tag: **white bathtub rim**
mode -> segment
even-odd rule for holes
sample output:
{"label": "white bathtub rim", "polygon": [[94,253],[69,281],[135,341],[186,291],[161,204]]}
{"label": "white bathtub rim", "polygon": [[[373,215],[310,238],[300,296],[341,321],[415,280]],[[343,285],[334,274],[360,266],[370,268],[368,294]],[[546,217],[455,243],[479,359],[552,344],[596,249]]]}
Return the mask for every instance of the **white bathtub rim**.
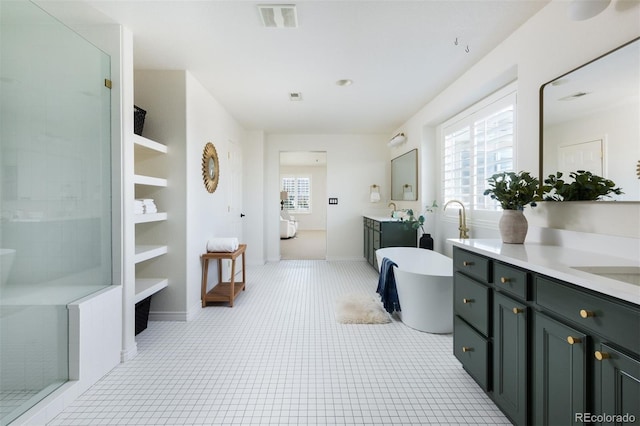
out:
{"label": "white bathtub rim", "polygon": [[[426,249],[410,247],[389,247],[376,250],[379,268],[384,257],[388,258],[396,264],[398,269],[403,271],[421,275],[440,277],[451,277],[453,264],[451,258],[441,253]],[[423,262],[427,259],[436,261],[430,262],[427,269],[419,262]],[[409,259],[400,257],[403,254],[411,253],[414,258]]]}

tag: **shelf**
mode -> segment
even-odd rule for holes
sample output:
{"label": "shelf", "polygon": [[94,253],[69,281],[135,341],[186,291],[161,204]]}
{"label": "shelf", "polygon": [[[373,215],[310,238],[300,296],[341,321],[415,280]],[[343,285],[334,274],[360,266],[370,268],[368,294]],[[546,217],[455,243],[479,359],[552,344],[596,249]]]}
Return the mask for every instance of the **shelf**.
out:
{"label": "shelf", "polygon": [[167,153],[168,150],[166,145],[159,143],[141,136],[134,134],[133,137],[134,144],[155,151],[162,153]]}
{"label": "shelf", "polygon": [[168,286],[168,279],[161,278],[145,279],[139,278],[135,280],[135,304],[158,292]]}
{"label": "shelf", "polygon": [[162,255],[168,253],[168,247],[165,245],[139,245],[135,247],[135,262],[136,264]]}
{"label": "shelf", "polygon": [[160,213],[146,214],[136,214],[134,217],[134,223],[138,224],[141,223],[145,223],[168,220],[167,219],[167,213],[165,212],[158,212]]}
{"label": "shelf", "polygon": [[144,185],[162,187],[167,187],[167,179],[147,176],[141,175],[134,175],[134,184],[140,185]]}

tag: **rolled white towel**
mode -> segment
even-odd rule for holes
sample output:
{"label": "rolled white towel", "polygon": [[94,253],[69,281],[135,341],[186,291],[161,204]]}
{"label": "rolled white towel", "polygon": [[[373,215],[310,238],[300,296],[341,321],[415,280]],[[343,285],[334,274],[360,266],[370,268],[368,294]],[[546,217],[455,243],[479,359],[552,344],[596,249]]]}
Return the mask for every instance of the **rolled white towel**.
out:
{"label": "rolled white towel", "polygon": [[228,238],[214,238],[207,241],[207,252],[233,252],[237,250],[239,246],[238,239],[234,237]]}

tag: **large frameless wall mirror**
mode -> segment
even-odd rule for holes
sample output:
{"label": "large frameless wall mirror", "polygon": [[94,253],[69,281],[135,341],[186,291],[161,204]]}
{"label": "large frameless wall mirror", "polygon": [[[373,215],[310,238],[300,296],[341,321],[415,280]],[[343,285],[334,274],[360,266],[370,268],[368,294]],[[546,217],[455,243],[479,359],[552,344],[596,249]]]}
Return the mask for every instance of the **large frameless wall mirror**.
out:
{"label": "large frameless wall mirror", "polygon": [[418,182],[417,173],[418,160],[417,155],[417,149],[412,150],[391,160],[391,199],[395,201],[417,201],[417,186]]}
{"label": "large frameless wall mirror", "polygon": [[617,201],[640,201],[640,180],[637,172],[640,160],[640,128],[637,121],[640,116],[640,37],[578,68],[541,86],[540,173],[541,180],[560,170],[566,178],[571,171],[586,170],[614,181],[624,194],[612,197]]}

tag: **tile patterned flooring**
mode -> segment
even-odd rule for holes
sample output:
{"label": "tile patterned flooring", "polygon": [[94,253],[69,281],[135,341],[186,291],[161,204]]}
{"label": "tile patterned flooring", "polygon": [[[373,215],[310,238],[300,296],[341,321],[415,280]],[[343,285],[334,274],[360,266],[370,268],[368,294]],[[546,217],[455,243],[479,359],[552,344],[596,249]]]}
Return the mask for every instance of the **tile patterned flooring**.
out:
{"label": "tile patterned flooring", "polygon": [[49,425],[325,425],[511,424],[464,371],[452,354],[452,336],[421,333],[396,321],[381,325],[338,324],[334,317],[335,300],[341,295],[354,292],[375,293],[378,274],[365,262],[338,262],[294,260],[247,268],[247,290],[238,296],[234,307],[214,306],[205,308],[196,320],[189,322],[149,322],[149,328],[137,336],[139,354],[136,358],[115,368],[53,420]]}

